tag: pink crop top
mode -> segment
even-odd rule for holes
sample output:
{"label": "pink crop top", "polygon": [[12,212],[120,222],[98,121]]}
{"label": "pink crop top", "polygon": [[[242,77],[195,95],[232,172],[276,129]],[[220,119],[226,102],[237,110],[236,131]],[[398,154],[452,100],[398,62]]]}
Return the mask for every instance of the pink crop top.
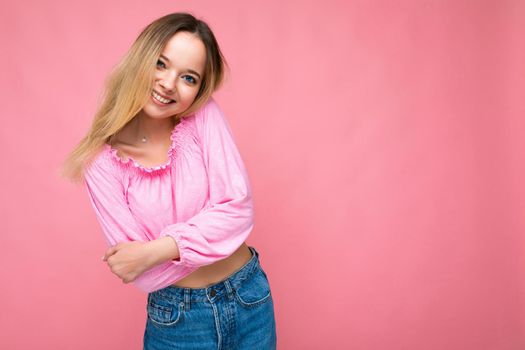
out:
{"label": "pink crop top", "polygon": [[117,150],[106,143],[85,172],[85,183],[90,200],[102,229],[108,247],[124,241],[146,241],[169,235],[176,240],[181,258],[160,264],[142,274],[132,283],[142,291],[150,292],[163,288],[176,282],[202,266],[210,264],[229,256],[245,241],[253,228],[254,216],[251,187],[246,169],[235,143],[231,129],[216,101],[211,97],[205,105],[193,114],[182,119],[172,130],[167,162],[155,167],[142,166],[131,158],[124,160],[117,155]]}

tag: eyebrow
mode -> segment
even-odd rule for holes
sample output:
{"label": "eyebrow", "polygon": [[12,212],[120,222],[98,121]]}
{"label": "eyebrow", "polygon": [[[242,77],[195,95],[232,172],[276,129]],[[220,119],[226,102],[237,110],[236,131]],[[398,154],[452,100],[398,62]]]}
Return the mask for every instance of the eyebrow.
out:
{"label": "eyebrow", "polygon": [[[191,73],[195,75],[200,79],[201,79],[201,77],[199,73],[191,69],[186,69],[186,71]],[[161,54],[160,57],[164,59],[169,62],[171,61],[165,56]]]}

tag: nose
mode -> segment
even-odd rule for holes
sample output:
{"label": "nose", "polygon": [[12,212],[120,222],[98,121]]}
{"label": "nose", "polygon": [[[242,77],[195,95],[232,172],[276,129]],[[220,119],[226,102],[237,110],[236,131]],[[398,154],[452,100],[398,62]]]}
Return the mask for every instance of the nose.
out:
{"label": "nose", "polygon": [[165,74],[159,81],[159,85],[167,92],[173,92],[173,91],[175,87],[175,80],[173,77],[166,75]]}
{"label": "nose", "polygon": [[160,79],[162,80],[159,80],[159,85],[167,92],[173,92],[175,85],[173,80],[172,79],[168,79],[164,80]]}

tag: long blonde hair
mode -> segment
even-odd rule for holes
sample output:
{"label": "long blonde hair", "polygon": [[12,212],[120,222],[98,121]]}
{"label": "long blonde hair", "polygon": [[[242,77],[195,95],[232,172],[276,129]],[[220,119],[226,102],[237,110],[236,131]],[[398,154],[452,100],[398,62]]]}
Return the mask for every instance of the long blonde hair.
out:
{"label": "long blonde hair", "polygon": [[156,20],[144,28],[129,50],[105,80],[101,102],[94,116],[90,129],[68,156],[59,170],[60,175],[74,182],[82,181],[85,168],[105,143],[111,140],[115,134],[119,131],[139,113],[147,101],[151,92],[156,63],[168,40],[179,31],[184,31],[197,35],[202,41],[206,48],[206,57],[205,70],[200,88],[193,103],[188,109],[173,117],[177,119],[187,116],[198,110],[221,85],[227,65],[212,31],[206,23],[185,12],[179,12],[166,15]]}

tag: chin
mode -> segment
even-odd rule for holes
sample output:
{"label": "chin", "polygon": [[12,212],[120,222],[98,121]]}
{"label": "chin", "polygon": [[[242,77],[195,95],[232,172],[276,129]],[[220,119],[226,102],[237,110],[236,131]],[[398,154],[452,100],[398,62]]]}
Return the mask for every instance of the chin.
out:
{"label": "chin", "polygon": [[162,112],[158,111],[153,108],[147,108],[150,106],[145,106],[142,110],[143,113],[150,118],[157,119],[161,119],[165,118],[170,117],[178,113],[177,109],[171,110],[166,110]]}

